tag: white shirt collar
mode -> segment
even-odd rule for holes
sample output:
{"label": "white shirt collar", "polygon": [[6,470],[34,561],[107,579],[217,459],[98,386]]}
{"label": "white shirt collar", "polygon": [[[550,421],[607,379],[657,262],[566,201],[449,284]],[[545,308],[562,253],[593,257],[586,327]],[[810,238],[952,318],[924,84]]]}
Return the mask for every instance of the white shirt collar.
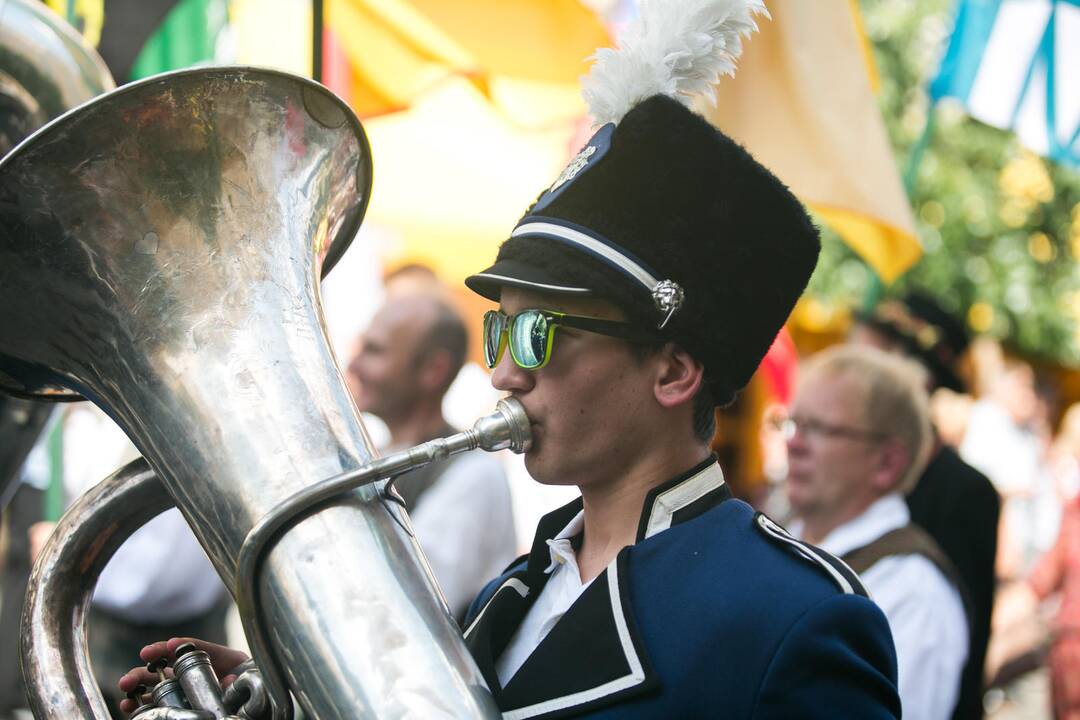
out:
{"label": "white shirt collar", "polygon": [[[904,526],[910,523],[910,512],[902,496],[898,493],[890,493],[873,502],[862,514],[831,531],[817,546],[833,555],[842,556],[852,550],[865,546],[890,531]],[[792,523],[792,533],[801,538],[804,527],[802,523]]]}
{"label": "white shirt collar", "polygon": [[584,527],[584,513],[582,509],[571,520],[553,539],[546,540],[549,550],[551,562],[544,572],[549,574],[562,564],[569,564],[577,571],[576,554],[572,545],[572,539],[581,533]]}

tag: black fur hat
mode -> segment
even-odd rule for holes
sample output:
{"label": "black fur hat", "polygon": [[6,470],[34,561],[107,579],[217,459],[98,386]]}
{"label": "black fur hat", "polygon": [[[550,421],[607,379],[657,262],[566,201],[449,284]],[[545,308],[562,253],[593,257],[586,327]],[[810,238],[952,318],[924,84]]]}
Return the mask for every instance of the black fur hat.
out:
{"label": "black fur hat", "polygon": [[716,404],[724,405],[748,382],[803,291],[815,267],[820,247],[817,229],[791,191],[738,144],[673,98],[657,94],[633,106],[617,124],[605,124],[551,186],[526,213],[490,268],[469,277],[465,284],[476,292],[497,302],[502,287],[508,285],[548,292],[604,297],[622,307],[633,321],[682,346],[704,365]]}

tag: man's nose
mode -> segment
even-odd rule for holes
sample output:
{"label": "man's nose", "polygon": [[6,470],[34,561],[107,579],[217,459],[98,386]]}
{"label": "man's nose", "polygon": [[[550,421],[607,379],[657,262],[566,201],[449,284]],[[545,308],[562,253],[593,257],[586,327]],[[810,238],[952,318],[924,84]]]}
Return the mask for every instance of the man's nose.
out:
{"label": "man's nose", "polygon": [[491,382],[495,389],[505,392],[514,392],[518,393],[527,392],[535,385],[535,378],[533,372],[527,371],[519,367],[513,360],[508,349],[506,349],[492,375]]}
{"label": "man's nose", "polygon": [[806,452],[808,448],[804,431],[797,426],[794,430],[786,439],[786,446],[789,455],[800,455]]}

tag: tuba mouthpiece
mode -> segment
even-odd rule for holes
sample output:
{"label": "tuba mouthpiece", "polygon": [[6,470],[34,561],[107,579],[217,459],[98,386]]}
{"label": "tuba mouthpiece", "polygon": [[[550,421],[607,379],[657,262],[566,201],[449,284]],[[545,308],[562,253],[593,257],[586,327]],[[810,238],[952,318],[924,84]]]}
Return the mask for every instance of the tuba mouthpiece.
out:
{"label": "tuba mouthpiece", "polygon": [[530,422],[521,403],[516,399],[509,397],[499,401],[494,412],[477,420],[472,429],[477,439],[477,446],[486,451],[492,452],[508,448],[517,455],[528,451],[531,445],[531,437]]}

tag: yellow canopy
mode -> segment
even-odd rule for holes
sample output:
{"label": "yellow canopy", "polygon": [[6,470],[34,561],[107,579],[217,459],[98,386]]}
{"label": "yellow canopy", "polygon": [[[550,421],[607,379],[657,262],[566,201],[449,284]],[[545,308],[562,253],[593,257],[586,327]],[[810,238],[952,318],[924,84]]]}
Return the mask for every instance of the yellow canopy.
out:
{"label": "yellow canopy", "polygon": [[[578,79],[589,70],[586,58],[599,47],[610,45],[611,39],[597,15],[575,0],[326,0],[324,82],[363,116],[373,153],[375,182],[365,223],[384,263],[391,266],[413,261],[431,265],[452,286],[492,261],[497,247],[532,200],[552,181],[572,154],[585,111]],[[237,60],[310,74],[310,32],[311,8],[309,0],[232,0],[230,10]]]}
{"label": "yellow canopy", "polygon": [[525,130],[508,121],[468,80],[458,79],[443,83],[414,102],[409,111],[369,119],[365,124],[371,144],[376,178],[366,221],[392,233],[395,239],[384,248],[383,256],[391,265],[417,261],[438,268],[444,279],[455,284],[493,261],[496,249],[531,202],[555,178],[574,149],[575,123],[563,123],[546,130]]}
{"label": "yellow canopy", "polygon": [[855,4],[845,0],[768,0],[772,20],[759,22],[760,32],[749,39],[735,77],[720,82],[716,107],[705,112],[712,122],[747,147],[757,159],[772,170],[887,282],[895,280],[922,256],[912,213],[871,87],[873,75]]}
{"label": "yellow canopy", "polygon": [[[574,152],[584,108],[579,95],[579,76],[587,72],[586,56],[612,42],[594,12],[575,0],[326,0],[330,50],[327,83],[365,117],[375,155],[376,183],[368,218],[399,239],[388,251],[390,261],[421,260],[434,264],[452,281],[483,265],[528,204]],[[735,78],[721,81],[717,106],[705,113],[716,125],[740,141],[777,174],[889,283],[922,255],[910,209],[871,88],[872,67],[855,4],[848,0],[769,0],[772,21],[762,20],[760,32],[749,39]],[[310,72],[310,33],[296,32],[310,23],[310,2],[294,0],[233,0],[231,8],[238,61],[283,66],[298,72]]]}
{"label": "yellow canopy", "polygon": [[[611,42],[597,15],[575,0],[327,0],[325,20],[331,56],[338,54],[344,66],[327,68],[328,85],[348,100],[359,115],[366,117],[407,108],[416,98],[450,77],[465,77],[515,122],[536,127],[580,114],[582,107],[577,97],[579,76],[587,72],[586,56]],[[230,18],[235,30],[237,58],[240,62],[275,66],[310,75],[311,37],[302,29],[311,27],[311,2],[292,0],[231,0]]]}

